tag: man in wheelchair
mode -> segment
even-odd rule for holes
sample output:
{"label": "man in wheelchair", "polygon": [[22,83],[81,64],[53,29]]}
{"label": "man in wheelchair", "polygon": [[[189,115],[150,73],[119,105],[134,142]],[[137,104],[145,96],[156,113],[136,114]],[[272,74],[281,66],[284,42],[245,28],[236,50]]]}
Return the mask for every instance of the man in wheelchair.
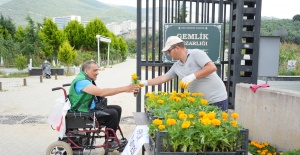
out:
{"label": "man in wheelchair", "polygon": [[[103,106],[99,108],[100,107],[96,104],[100,102],[93,99],[100,99],[102,103],[106,101],[104,97],[114,95],[125,92],[135,92],[139,90],[139,85],[131,85],[113,88],[100,88],[96,86],[95,81],[97,78],[98,72],[99,74],[97,64],[93,61],[88,61],[83,64],[81,71],[72,82],[69,92],[69,98],[71,105],[71,110],[74,112],[94,112],[99,114],[96,115],[98,122],[104,122],[105,128],[110,128],[116,131],[119,125],[120,120],[122,111],[121,107],[117,105],[108,105],[104,107]],[[118,143],[112,139],[109,143],[112,149],[118,147]],[[109,131],[109,136],[113,136],[113,132]]]}

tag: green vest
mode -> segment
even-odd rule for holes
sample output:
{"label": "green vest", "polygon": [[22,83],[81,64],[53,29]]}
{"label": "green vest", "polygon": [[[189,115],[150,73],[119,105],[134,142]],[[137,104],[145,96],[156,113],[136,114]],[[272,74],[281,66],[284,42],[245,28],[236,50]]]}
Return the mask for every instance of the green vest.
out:
{"label": "green vest", "polygon": [[90,94],[83,92],[79,94],[76,91],[74,86],[76,82],[83,80],[88,80],[92,82],[83,71],[81,71],[72,82],[71,85],[69,92],[69,98],[71,105],[71,109],[72,111],[76,111],[76,108],[78,108],[77,111],[80,112],[89,112],[89,106],[92,101],[93,96]]}

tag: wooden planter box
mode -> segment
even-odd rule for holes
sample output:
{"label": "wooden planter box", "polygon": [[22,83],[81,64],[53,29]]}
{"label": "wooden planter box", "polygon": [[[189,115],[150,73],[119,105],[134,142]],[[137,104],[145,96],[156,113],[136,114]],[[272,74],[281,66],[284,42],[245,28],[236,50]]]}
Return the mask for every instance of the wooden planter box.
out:
{"label": "wooden planter box", "polygon": [[[170,150],[170,146],[168,140],[166,140],[168,137],[168,133],[164,131],[158,131],[157,129],[155,136],[155,140],[149,136],[150,138],[149,143],[150,147],[150,151],[151,149],[153,155],[171,155],[169,154],[176,155],[247,155],[248,153],[248,141],[249,133],[248,129],[242,129],[244,130],[240,130],[239,133],[240,140],[237,140],[237,143],[236,148],[234,152],[171,152]],[[162,144],[167,144],[166,148],[165,146],[164,148]]]}
{"label": "wooden planter box", "polygon": [[[237,139],[235,151],[233,152],[171,152],[170,148],[171,148],[169,143],[167,139],[168,139],[168,133],[169,132],[156,130],[155,137],[156,138],[151,138],[153,137],[149,136],[149,140],[150,150],[151,150],[153,155],[165,155],[169,154],[176,155],[247,155],[248,153],[249,129],[244,129],[239,131],[238,135],[239,139]],[[145,108],[145,112],[147,116],[148,120],[148,122],[151,122],[158,117],[155,116]],[[167,144],[167,146],[163,147],[162,143],[163,144]]]}

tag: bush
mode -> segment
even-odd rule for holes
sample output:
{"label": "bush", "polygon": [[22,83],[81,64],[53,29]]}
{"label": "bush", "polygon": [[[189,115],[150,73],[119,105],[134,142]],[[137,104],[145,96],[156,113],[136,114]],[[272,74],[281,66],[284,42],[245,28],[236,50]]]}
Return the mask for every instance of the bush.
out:
{"label": "bush", "polygon": [[18,55],[18,56],[14,64],[15,66],[18,70],[22,70],[26,68],[27,66],[27,61],[26,57],[22,55]]}

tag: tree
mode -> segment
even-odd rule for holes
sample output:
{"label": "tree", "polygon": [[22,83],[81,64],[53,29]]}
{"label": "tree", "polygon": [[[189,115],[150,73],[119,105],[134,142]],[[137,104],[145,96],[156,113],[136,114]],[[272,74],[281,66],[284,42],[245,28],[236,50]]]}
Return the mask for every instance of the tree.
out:
{"label": "tree", "polygon": [[293,16],[293,22],[298,21],[300,21],[300,14],[296,14],[298,15]]}
{"label": "tree", "polygon": [[124,37],[118,37],[118,41],[120,45],[120,48],[122,61],[125,61],[128,55],[128,50],[127,52],[128,47],[124,39],[122,38]]}
{"label": "tree", "polygon": [[22,70],[26,68],[27,66],[27,61],[26,57],[21,54],[19,55],[18,55],[16,60],[14,64],[15,66],[18,70]]}
{"label": "tree", "polygon": [[59,48],[58,54],[58,58],[60,62],[65,63],[63,64],[67,65],[67,73],[69,73],[69,68],[72,63],[73,63],[77,56],[77,52],[74,49],[69,43],[67,40],[63,42]]}
{"label": "tree", "polygon": [[29,56],[29,57],[36,54],[39,50],[40,38],[38,34],[38,29],[35,25],[33,20],[28,16],[27,16],[26,20],[29,22],[24,31],[22,28],[18,27],[17,32],[15,35],[16,39],[20,42],[21,49],[24,56]]}
{"label": "tree", "polygon": [[[97,44],[96,35],[100,35],[105,36],[106,33],[107,35],[108,30],[105,25],[99,18],[95,18],[95,19],[89,22],[86,26],[85,36],[86,36],[85,42],[85,46],[90,50],[96,50],[97,48]],[[100,43],[100,47],[105,47],[105,45],[104,43]]]}
{"label": "tree", "polygon": [[84,32],[85,31],[83,25],[81,24],[76,20],[73,20],[69,22],[68,23],[64,30],[65,33],[67,38],[71,45],[72,46],[77,50],[79,50],[82,46],[84,42],[85,39]]}
{"label": "tree", "polygon": [[2,26],[4,30],[5,29],[6,29],[10,35],[10,36],[14,36],[15,31],[16,33],[16,28],[14,23],[13,23],[11,18],[5,19],[3,15],[1,13],[0,20],[0,26]]}
{"label": "tree", "polygon": [[46,19],[45,19],[41,29],[39,33],[40,36],[43,44],[44,44],[43,50],[44,50],[47,60],[55,59],[57,56],[58,49],[62,42],[66,40],[66,37],[63,31],[59,31],[58,28],[57,24],[52,21],[52,19],[48,18]]}

